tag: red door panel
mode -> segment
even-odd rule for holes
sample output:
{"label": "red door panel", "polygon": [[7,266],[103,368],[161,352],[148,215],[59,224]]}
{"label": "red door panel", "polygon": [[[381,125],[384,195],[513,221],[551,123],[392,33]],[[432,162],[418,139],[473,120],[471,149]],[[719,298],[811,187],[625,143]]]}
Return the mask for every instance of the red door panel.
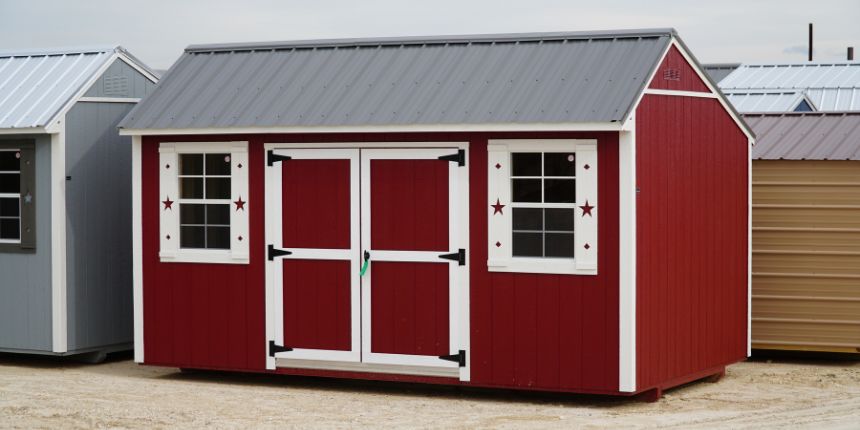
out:
{"label": "red door panel", "polygon": [[370,161],[371,201],[371,248],[379,250],[447,251],[448,247],[448,193],[448,176],[450,162],[430,159],[416,160],[394,160],[376,159]]}
{"label": "red door panel", "polygon": [[350,161],[345,159],[323,160],[307,160],[297,159],[283,163],[283,197],[282,201],[283,219],[283,242],[285,247],[306,248],[344,249],[350,248]]}
{"label": "red door panel", "polygon": [[371,294],[371,348],[373,352],[382,353],[420,355],[447,355],[449,350],[449,273],[448,264],[391,262],[375,262],[373,266],[373,288]]}
{"label": "red door panel", "polygon": [[284,343],[294,348],[337,350],[350,350],[351,344],[350,273],[350,261],[309,260],[283,260],[283,287]]}

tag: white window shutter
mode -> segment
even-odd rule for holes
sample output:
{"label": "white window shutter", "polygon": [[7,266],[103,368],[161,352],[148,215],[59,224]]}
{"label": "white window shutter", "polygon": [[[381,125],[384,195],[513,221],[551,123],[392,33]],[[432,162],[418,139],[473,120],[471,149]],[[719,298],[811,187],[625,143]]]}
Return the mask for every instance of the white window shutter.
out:
{"label": "white window shutter", "polygon": [[598,168],[597,147],[596,143],[578,143],[576,147],[576,198],[577,204],[575,222],[575,260],[577,270],[597,270],[598,243],[598,213],[599,209],[598,198]]}
{"label": "white window shutter", "polygon": [[159,256],[163,259],[170,259],[174,258],[179,247],[179,210],[178,175],[179,165],[175,145],[162,143],[159,148],[159,202],[151,202],[159,205],[160,217],[160,249]]}
{"label": "white window shutter", "polygon": [[[488,266],[497,267],[506,265],[512,254],[511,242],[510,173],[510,158],[507,145],[501,144],[488,144],[487,170],[488,174],[487,183],[488,199],[486,208],[488,220]],[[497,204],[502,205],[501,212],[497,213],[495,208]]]}
{"label": "white window shutter", "polygon": [[[233,142],[231,150],[231,198],[233,203],[231,207],[231,259],[249,261],[249,215],[251,208],[257,202],[248,202],[248,142]],[[239,202],[244,202],[243,207]]]}

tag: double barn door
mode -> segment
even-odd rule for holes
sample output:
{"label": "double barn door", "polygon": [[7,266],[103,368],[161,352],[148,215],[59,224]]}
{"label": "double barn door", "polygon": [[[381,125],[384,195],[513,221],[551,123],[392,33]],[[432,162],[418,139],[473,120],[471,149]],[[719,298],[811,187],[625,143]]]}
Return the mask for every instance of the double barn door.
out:
{"label": "double barn door", "polygon": [[465,359],[460,342],[461,292],[458,287],[465,262],[458,209],[465,199],[459,183],[463,152],[456,148],[388,149],[273,149],[267,152],[266,196],[268,367],[304,367],[432,373],[433,369],[455,372]]}

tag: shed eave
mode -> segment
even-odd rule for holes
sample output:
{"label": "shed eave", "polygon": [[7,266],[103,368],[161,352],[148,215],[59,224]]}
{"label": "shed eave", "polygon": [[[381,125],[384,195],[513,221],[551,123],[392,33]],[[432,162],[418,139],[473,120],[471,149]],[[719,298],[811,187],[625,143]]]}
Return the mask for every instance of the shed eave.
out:
{"label": "shed eave", "polygon": [[611,122],[555,123],[515,123],[493,124],[433,124],[379,125],[337,126],[295,126],[273,127],[239,127],[154,129],[140,128],[119,128],[119,134],[126,136],[159,135],[212,135],[235,134],[271,134],[304,133],[318,134],[333,133],[418,133],[441,132],[534,132],[587,131],[591,132],[620,131],[623,123],[616,121]]}
{"label": "shed eave", "polygon": [[0,128],[0,135],[30,134],[47,134],[48,132],[43,125],[38,127],[32,127],[10,128]]}

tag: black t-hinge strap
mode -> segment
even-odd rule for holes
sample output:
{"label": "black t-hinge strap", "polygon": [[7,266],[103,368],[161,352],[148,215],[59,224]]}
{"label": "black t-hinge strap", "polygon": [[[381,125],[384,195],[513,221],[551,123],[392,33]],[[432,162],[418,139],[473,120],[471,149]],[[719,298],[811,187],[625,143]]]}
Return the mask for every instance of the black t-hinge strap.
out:
{"label": "black t-hinge strap", "polygon": [[439,258],[444,259],[451,260],[459,263],[457,264],[463,267],[466,263],[466,249],[459,249],[457,253],[443,254],[439,255]]}
{"label": "black t-hinge strap", "polygon": [[268,246],[268,253],[267,257],[269,261],[273,261],[276,257],[284,256],[293,254],[292,253],[292,252],[286,250],[274,248],[274,246],[270,244]]}
{"label": "black t-hinge strap", "polygon": [[275,344],[275,341],[270,340],[269,343],[269,355],[270,357],[274,357],[276,353],[292,351],[294,349]]}
{"label": "black t-hinge strap", "polygon": [[450,361],[458,363],[459,367],[466,367],[466,350],[460,350],[457,354],[448,355],[444,355],[437,357],[443,360]]}
{"label": "black t-hinge strap", "polygon": [[268,150],[267,153],[267,166],[273,166],[274,163],[280,161],[284,161],[292,159],[290,158],[292,157],[275,154],[273,150]]}
{"label": "black t-hinge strap", "polygon": [[456,162],[460,166],[465,166],[465,150],[459,149],[457,153],[438,157],[438,159],[452,162]]}

